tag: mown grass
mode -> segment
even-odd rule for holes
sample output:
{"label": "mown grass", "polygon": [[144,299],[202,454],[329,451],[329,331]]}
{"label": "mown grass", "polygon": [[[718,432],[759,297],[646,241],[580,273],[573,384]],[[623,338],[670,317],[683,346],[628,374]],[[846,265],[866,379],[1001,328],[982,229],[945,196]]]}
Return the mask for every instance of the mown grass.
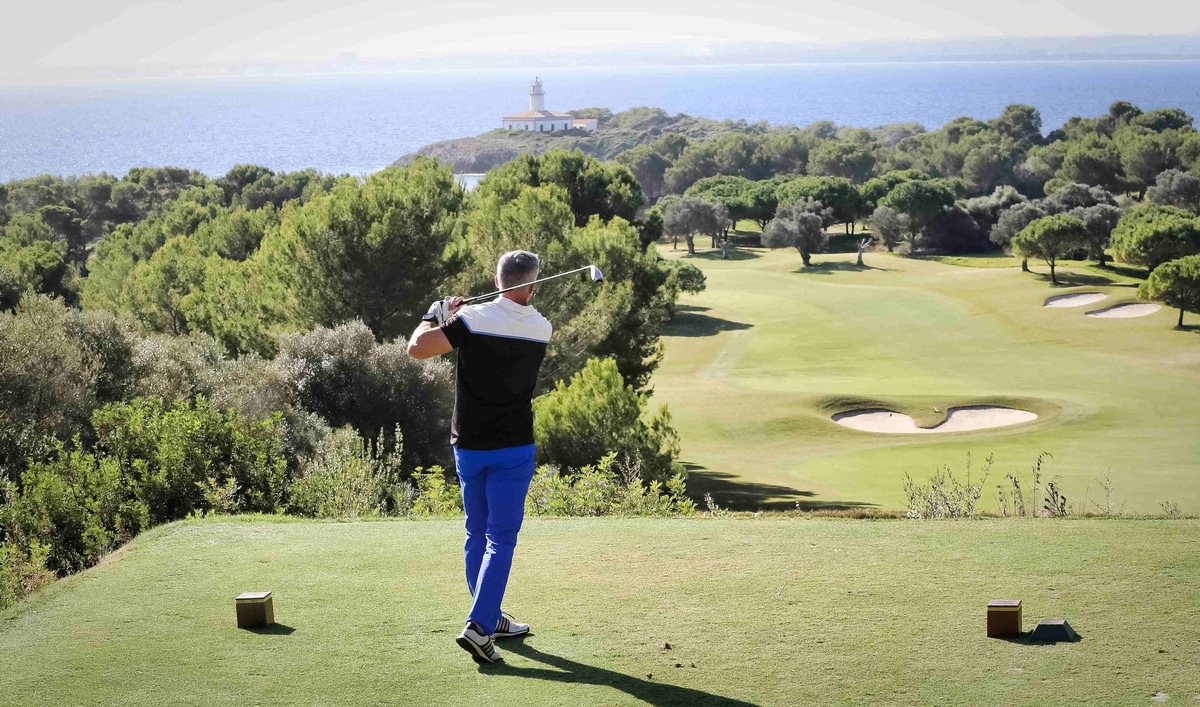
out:
{"label": "mown grass", "polygon": [[[1034,273],[1021,273],[1014,258],[1007,267],[959,267],[932,259],[867,252],[865,268],[855,267],[853,254],[818,255],[807,269],[794,251],[739,247],[735,259],[693,258],[709,279],[705,293],[683,298],[679,316],[667,330],[664,362],[653,379],[656,400],[670,405],[691,473],[690,489],[734,508],[899,508],[902,503],[901,481],[905,473],[921,479],[947,463],[961,473],[969,452],[977,460],[993,452],[997,462],[981,509],[995,508],[993,484],[1014,470],[1024,474],[1041,451],[1055,456],[1047,467],[1077,511],[1090,510],[1100,491],[1098,480],[1111,471],[1118,501],[1134,512],[1161,512],[1162,502],[1173,501],[1186,513],[1200,512],[1200,340],[1194,331],[1173,330],[1175,314],[1167,308],[1149,317],[1121,320],[1088,318],[1085,311],[1135,299],[1138,271],[1070,262],[1059,267],[1064,285],[1053,286],[1044,267],[1032,262]],[[984,432],[913,436],[871,434],[842,428],[829,420],[832,413],[857,407],[886,407],[913,415],[924,426],[938,423],[949,406],[989,403],[1022,407],[1042,416],[1034,423]],[[1096,291],[1110,295],[1102,304],[1080,308],[1043,308],[1043,301],[1054,295]],[[687,257],[666,247],[665,257]]]}
{"label": "mown grass", "polygon": [[[97,567],[64,581],[0,616],[0,703],[8,705],[107,704],[137,705],[594,704],[714,705],[879,704],[1140,704],[1161,689],[1172,702],[1200,700],[1200,521],[996,520],[949,522],[747,519],[532,519],[519,546],[506,608],[533,625],[535,635],[508,647],[504,666],[478,667],[453,642],[468,605],[461,569],[461,520],[335,523],[248,518],[178,522],[147,533]],[[1039,646],[985,637],[985,604],[992,598],[1022,598],[1026,629],[1044,617],[1066,618],[1084,638],[1080,643]],[[235,629],[233,597],[243,590],[273,590],[278,627],[258,633]]]}

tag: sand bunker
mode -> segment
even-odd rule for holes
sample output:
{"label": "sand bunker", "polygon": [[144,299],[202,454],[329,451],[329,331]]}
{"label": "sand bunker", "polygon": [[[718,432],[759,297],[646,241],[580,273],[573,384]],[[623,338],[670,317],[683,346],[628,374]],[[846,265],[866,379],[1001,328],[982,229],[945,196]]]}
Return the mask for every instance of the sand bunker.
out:
{"label": "sand bunker", "polygon": [[1127,303],[1110,306],[1112,307],[1085,313],[1088,317],[1111,318],[1130,318],[1147,316],[1160,310],[1161,306],[1157,304],[1145,303]]}
{"label": "sand bunker", "polygon": [[1109,296],[1103,293],[1078,293],[1074,294],[1061,295],[1048,298],[1044,303],[1043,307],[1054,307],[1058,308],[1075,307],[1083,306],[1096,303],[1105,299]]}
{"label": "sand bunker", "polygon": [[836,414],[832,419],[838,424],[862,431],[891,434],[917,434],[963,432],[1008,426],[1036,420],[1038,416],[1032,412],[1009,408],[989,406],[966,406],[949,408],[946,420],[932,428],[919,428],[910,416],[882,409],[859,410]]}

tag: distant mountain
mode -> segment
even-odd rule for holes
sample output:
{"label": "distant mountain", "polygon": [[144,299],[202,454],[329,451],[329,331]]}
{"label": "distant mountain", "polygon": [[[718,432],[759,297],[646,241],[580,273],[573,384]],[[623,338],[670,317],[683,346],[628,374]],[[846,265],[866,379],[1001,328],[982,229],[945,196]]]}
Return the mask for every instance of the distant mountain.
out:
{"label": "distant mountain", "polygon": [[669,44],[608,50],[597,49],[529,55],[517,53],[502,55],[463,55],[400,59],[377,59],[356,56],[337,68],[343,71],[442,70],[451,69],[471,70],[486,67],[493,69],[539,67],[600,67],[846,63],[961,61],[1149,60],[1200,60],[1200,34],[1126,35],[1055,37],[982,38],[889,41],[881,40],[818,44],[785,43]]}
{"label": "distant mountain", "polygon": [[578,149],[590,155],[607,160],[626,150],[651,141],[667,133],[682,134],[691,139],[705,140],[727,132],[759,132],[771,129],[765,124],[751,124],[744,121],[719,121],[678,114],[673,116],[658,108],[638,107],[614,114],[606,109],[598,108],[570,111],[575,117],[591,117],[599,119],[596,131],[573,130],[551,133],[544,133],[498,129],[476,136],[433,143],[400,158],[395,164],[403,166],[419,156],[432,157],[451,165],[457,173],[483,173],[524,153],[540,154],[555,148]]}
{"label": "distant mountain", "polygon": [[[255,76],[321,74],[374,74],[401,71],[431,71],[529,68],[666,66],[959,61],[1149,60],[1200,60],[1200,34],[1051,37],[975,38],[889,41],[879,40],[833,43],[684,43],[528,54],[466,54],[413,57],[370,57],[347,54],[331,60],[256,62],[218,62],[187,66],[162,66],[140,63],[138,67],[107,67],[97,64],[81,75],[75,68],[61,78],[149,78],[203,76]],[[42,80],[54,78],[54,70],[41,71]],[[6,82],[22,83],[16,76]],[[0,70],[0,82],[7,80]]]}
{"label": "distant mountain", "polygon": [[1200,59],[1200,34],[1183,35],[1137,35],[955,39],[918,41],[872,41],[850,44],[819,45],[759,44],[734,44],[715,48],[710,57],[730,63],[866,62],[937,61],[1004,61]]}

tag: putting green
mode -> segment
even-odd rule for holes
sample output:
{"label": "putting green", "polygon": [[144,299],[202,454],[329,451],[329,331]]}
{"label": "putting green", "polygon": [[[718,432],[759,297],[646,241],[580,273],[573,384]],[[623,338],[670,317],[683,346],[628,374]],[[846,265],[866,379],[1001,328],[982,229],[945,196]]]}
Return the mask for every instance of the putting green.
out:
{"label": "putting green", "polygon": [[[750,518],[530,520],[523,531],[506,606],[536,633],[519,644],[504,643],[505,665],[479,668],[453,642],[469,604],[461,570],[462,521],[300,522],[245,518],[180,522],[148,532],[101,564],[0,615],[0,703],[7,705],[119,704],[124,705],[589,705],[1018,704],[1140,704],[1160,690],[1174,703],[1192,704],[1200,694],[1199,521],[1007,520],[936,522]],[[1066,618],[1084,639],[1078,643],[1036,646],[985,637],[985,604],[996,598],[1021,598],[1026,631],[1042,618]],[[272,589],[278,626],[261,634],[235,628],[233,598],[241,591]]]}
{"label": "putting green", "polygon": [[[867,269],[856,268],[853,254],[815,255],[813,267],[803,269],[797,252],[738,247],[734,259],[723,261],[711,250],[690,258],[709,278],[705,293],[684,297],[665,338],[665,360],[652,381],[655,401],[669,404],[682,441],[692,489],[735,508],[902,506],[904,473],[923,480],[943,464],[964,475],[968,452],[973,456],[976,480],[982,458],[992,453],[995,459],[982,509],[995,509],[995,484],[1016,471],[1030,487],[1029,468],[1040,452],[1052,453],[1043,481],[1056,476],[1076,511],[1105,500],[1098,480],[1111,471],[1117,506],[1131,512],[1162,512],[1161,503],[1171,501],[1185,512],[1200,513],[1200,337],[1195,330],[1173,330],[1175,312],[1165,309],[1140,318],[1108,319],[1085,316],[1085,308],[1043,307],[1052,295],[1102,292],[1112,304],[1134,300],[1136,279],[1077,262],[1060,267],[1061,286],[1053,287],[1045,273],[1021,273],[1014,260],[914,259],[880,253],[866,253]],[[1013,408],[1038,414],[1036,422],[989,430],[935,435],[885,435],[848,429],[830,420],[833,414],[858,409],[886,409],[910,415],[924,428],[940,423],[949,407],[979,405]],[[667,245],[659,249],[668,258],[687,257]]]}

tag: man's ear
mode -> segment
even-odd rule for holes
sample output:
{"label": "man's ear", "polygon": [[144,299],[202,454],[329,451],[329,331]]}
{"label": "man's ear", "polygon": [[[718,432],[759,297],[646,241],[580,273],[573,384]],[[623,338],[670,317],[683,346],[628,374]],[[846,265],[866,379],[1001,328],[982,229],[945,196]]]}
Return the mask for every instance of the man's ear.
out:
{"label": "man's ear", "polygon": [[498,275],[494,277],[494,283],[498,290],[499,288],[500,290],[500,284]]}

